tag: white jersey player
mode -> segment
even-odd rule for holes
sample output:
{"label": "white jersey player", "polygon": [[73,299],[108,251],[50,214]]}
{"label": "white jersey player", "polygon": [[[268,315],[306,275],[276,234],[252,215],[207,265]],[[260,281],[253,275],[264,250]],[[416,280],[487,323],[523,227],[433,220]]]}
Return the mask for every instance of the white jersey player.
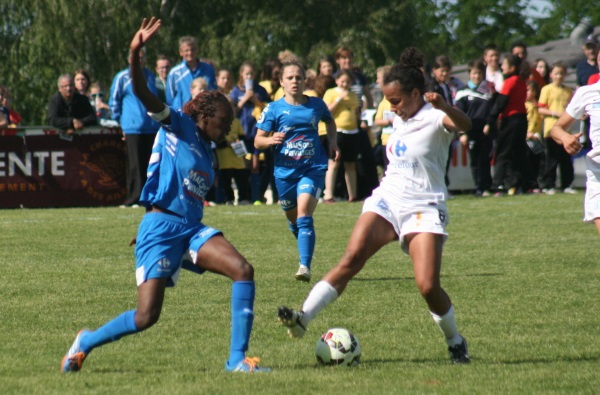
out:
{"label": "white jersey player", "polygon": [[466,363],[470,361],[465,340],[458,331],[450,298],[440,285],[442,246],[446,236],[446,226],[448,219],[445,202],[447,193],[444,178],[449,145],[452,137],[448,130],[469,130],[471,126],[469,118],[461,111],[447,104],[438,93],[424,93],[424,76],[418,65],[409,56],[403,64],[393,66],[384,79],[383,91],[397,117],[394,122],[394,131],[387,144],[387,156],[390,162],[381,184],[365,202],[362,213],[355,225],[346,250],[336,267],[329,271],[313,288],[299,312],[283,306],[278,309],[279,320],[288,328],[288,334],[294,337],[302,337],[309,322],[326,306],[335,300],[344,290],[350,279],[362,269],[368,259],[389,242],[399,239],[404,251],[408,253],[412,261],[417,285],[430,310],[432,317],[444,334],[452,363]]}

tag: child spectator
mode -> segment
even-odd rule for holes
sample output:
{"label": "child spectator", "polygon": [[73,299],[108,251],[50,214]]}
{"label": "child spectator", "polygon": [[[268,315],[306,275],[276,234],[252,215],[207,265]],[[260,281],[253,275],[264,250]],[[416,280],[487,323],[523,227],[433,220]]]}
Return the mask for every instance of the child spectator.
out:
{"label": "child spectator", "polygon": [[[393,111],[391,111],[391,106],[388,100],[382,95],[382,97],[378,104],[377,111],[374,117],[374,124],[381,129],[380,133],[381,153],[378,158],[376,158],[378,164],[382,165],[383,170],[387,168],[388,161],[385,149],[390,135],[393,131],[393,122],[395,115]],[[390,72],[391,66],[382,66],[377,69],[377,85],[383,88],[383,83],[385,75]]]}
{"label": "child spectator", "polygon": [[110,106],[103,101],[104,96],[104,92],[102,87],[99,82],[95,82],[90,85],[90,103],[95,109],[98,122],[101,126],[114,128],[119,127],[119,123],[111,118]]}
{"label": "child spectator", "polygon": [[[337,129],[337,143],[340,150],[345,172],[345,178],[348,196],[348,201],[353,202],[357,200],[357,183],[356,162],[358,158],[359,150],[359,126],[358,122],[360,111],[360,104],[358,96],[350,90],[353,84],[354,78],[353,74],[347,69],[340,69],[335,79],[337,87],[327,90],[323,98],[333,116]],[[340,161],[329,159],[325,185],[324,200],[327,204],[335,202],[334,193]]]}
{"label": "child spectator", "polygon": [[[244,205],[250,204],[249,199],[249,170],[247,169],[244,157],[247,152],[245,149],[245,145],[241,139],[244,133],[240,120],[235,117],[232,123],[230,132],[226,135],[225,140],[217,146],[216,153],[219,165],[219,182],[222,187],[225,203],[232,206],[235,202],[234,191],[232,187],[232,181],[234,179],[238,193],[237,205]],[[236,151],[232,146],[232,143],[237,143]]]}
{"label": "child spectator", "polygon": [[554,141],[550,135],[550,131],[558,119],[564,112],[569,102],[573,95],[573,90],[563,84],[564,79],[566,75],[566,66],[559,62],[552,66],[550,75],[552,83],[542,87],[539,102],[539,112],[544,118],[544,138],[546,145],[546,159],[544,176],[543,181],[544,192],[548,194],[553,194],[556,192],[555,188],[557,167],[560,167],[561,179],[561,187],[564,193],[577,193],[571,186],[574,179],[574,170],[572,161],[570,155],[564,150],[562,146]]}
{"label": "child spectator", "polygon": [[543,122],[538,109],[538,102],[540,94],[540,86],[534,81],[531,80],[527,82],[527,95],[525,104],[527,113],[528,128],[527,131],[527,143],[528,147],[527,156],[527,160],[529,167],[528,178],[528,191],[531,193],[540,193],[538,178],[543,177],[544,153],[544,146],[542,138]]}
{"label": "child spectator", "polygon": [[493,142],[489,129],[486,123],[490,113],[495,92],[493,84],[484,79],[486,70],[484,62],[480,60],[475,60],[468,63],[469,77],[467,87],[457,92],[456,98],[456,107],[468,115],[472,123],[472,127],[469,131],[460,133],[461,144],[469,149],[470,164],[474,183],[476,187],[475,194],[479,196],[489,196],[492,184],[491,169],[490,164]]}
{"label": "child spectator", "polygon": [[207,80],[203,77],[197,77],[192,81],[190,89],[192,99],[196,97],[199,93],[207,90],[208,88],[208,84]]}

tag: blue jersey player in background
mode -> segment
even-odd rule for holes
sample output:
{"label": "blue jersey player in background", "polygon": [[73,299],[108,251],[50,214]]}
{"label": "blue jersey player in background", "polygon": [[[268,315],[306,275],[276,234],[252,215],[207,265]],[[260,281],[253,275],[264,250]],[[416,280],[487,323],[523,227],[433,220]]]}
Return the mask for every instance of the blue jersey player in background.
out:
{"label": "blue jersey player in background", "polygon": [[214,180],[210,142],[223,140],[229,131],[234,115],[228,99],[217,91],[204,92],[184,105],[183,112],[167,107],[148,89],[139,61],[139,53],[144,44],[160,29],[161,21],[154,18],[145,19],[131,42],[130,69],[135,93],[153,118],[161,123],[148,168],[148,179],[143,189],[140,201],[148,210],[139,227],[136,248],[136,275],[138,294],[137,309],[124,312],[95,331],[81,330],[61,363],[61,372],[78,372],[89,353],[95,348],[149,328],[159,320],[166,287],[175,285],[182,265],[182,258],[187,255],[189,268],[199,273],[209,271],[232,278],[232,322],[230,354],[225,366],[227,371],[260,372],[270,370],[258,366],[258,358],[245,357],[253,322],[253,308],[255,292],[253,268],[239,252],[225,239],[220,231],[202,224],[204,198]]}
{"label": "blue jersey player in background", "polygon": [[[263,111],[257,124],[257,134],[255,140],[255,148],[262,150],[274,145],[274,174],[282,208],[288,220],[290,229],[296,238],[300,257],[299,269],[295,275],[296,280],[308,282],[311,277],[310,268],[316,240],[313,218],[313,214],[324,186],[325,175],[327,168],[328,157],[338,160],[340,155],[336,140],[336,125],[326,105],[320,98],[304,96],[305,71],[299,62],[291,62],[282,64],[281,75],[281,85],[286,93],[283,98],[269,104]],[[320,120],[326,123],[329,142],[329,152],[325,152],[318,135],[318,124]]]}

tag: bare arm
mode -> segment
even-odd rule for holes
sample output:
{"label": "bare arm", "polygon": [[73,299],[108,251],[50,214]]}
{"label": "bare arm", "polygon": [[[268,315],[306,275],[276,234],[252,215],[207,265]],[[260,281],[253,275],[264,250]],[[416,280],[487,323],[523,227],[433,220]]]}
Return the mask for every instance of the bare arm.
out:
{"label": "bare arm", "polygon": [[581,132],[574,135],[570,134],[567,130],[572,126],[575,121],[576,120],[567,113],[565,111],[552,128],[550,133],[553,140],[562,145],[567,153],[571,155],[576,154],[581,150],[582,146],[579,140],[582,134]]}
{"label": "bare arm", "polygon": [[148,21],[144,18],[140,28],[135,34],[130,45],[130,73],[132,80],[134,92],[150,113],[161,113],[165,108],[165,104],[148,89],[146,80],[142,70],[139,58],[140,51],[145,44],[161,27],[161,20],[153,17]]}
{"label": "bare arm", "polygon": [[472,127],[471,121],[465,113],[458,109],[446,103],[442,96],[434,92],[427,92],[425,95],[426,100],[431,103],[433,107],[442,111],[447,115],[443,119],[444,127],[451,130],[468,132]]}
{"label": "bare arm", "polygon": [[340,153],[339,149],[337,145],[337,130],[336,125],[333,119],[325,123],[326,127],[327,135],[329,143],[329,158],[337,162],[340,158]]}
{"label": "bare arm", "polygon": [[274,132],[272,136],[269,136],[270,133],[260,129],[258,129],[254,141],[254,145],[256,149],[262,150],[270,147],[271,146],[283,143],[285,137],[285,133],[281,132]]}

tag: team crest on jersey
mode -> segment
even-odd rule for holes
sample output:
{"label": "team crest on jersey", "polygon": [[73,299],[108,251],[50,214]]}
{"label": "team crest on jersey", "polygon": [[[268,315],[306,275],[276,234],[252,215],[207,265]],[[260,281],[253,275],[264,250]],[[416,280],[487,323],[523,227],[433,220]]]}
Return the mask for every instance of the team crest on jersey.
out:
{"label": "team crest on jersey", "polygon": [[286,142],[284,148],[282,152],[285,156],[291,159],[299,159],[313,157],[315,154],[315,148],[313,142],[308,139],[304,135],[300,135]]}
{"label": "team crest on jersey", "polygon": [[396,157],[402,157],[406,151],[408,149],[407,148],[403,141],[399,140],[394,143],[395,144],[388,145],[388,151]]}
{"label": "team crest on jersey", "polygon": [[258,123],[262,123],[264,121],[265,115],[269,110],[269,105],[267,105],[261,113],[261,114],[257,122]]}

